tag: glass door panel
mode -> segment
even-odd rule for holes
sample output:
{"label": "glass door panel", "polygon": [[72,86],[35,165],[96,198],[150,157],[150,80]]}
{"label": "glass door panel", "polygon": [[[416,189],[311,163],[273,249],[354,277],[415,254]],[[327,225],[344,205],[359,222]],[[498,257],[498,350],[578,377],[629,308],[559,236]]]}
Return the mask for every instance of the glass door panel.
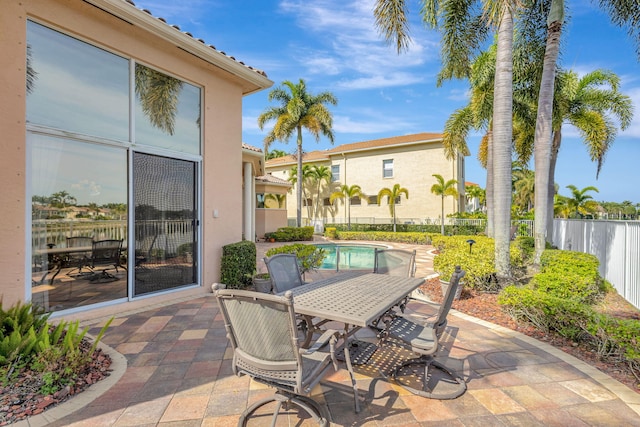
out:
{"label": "glass door panel", "polygon": [[138,296],[193,284],[197,281],[196,249],[197,245],[197,219],[195,191],[196,175],[196,166],[195,162],[139,153],[133,153],[133,176],[135,244],[134,296]]}

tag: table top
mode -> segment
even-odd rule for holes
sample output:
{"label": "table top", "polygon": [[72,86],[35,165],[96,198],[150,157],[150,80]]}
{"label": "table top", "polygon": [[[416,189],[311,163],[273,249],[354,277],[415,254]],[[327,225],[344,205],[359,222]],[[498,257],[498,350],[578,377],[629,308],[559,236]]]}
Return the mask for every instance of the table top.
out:
{"label": "table top", "polygon": [[356,326],[366,327],[392,307],[398,303],[425,282],[424,278],[401,277],[382,274],[368,273],[349,272],[336,275],[332,277],[296,287],[291,290],[294,300],[295,313],[337,321]]}

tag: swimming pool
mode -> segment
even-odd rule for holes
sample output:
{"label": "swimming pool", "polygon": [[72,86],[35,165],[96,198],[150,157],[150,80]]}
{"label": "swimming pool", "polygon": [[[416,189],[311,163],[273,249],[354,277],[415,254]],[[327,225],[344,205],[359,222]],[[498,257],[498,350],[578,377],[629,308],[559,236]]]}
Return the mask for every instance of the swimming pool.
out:
{"label": "swimming pool", "polygon": [[361,244],[345,244],[324,243],[315,245],[320,248],[324,248],[326,256],[320,269],[342,271],[342,270],[365,269],[373,270],[374,264],[374,254],[376,248],[387,248],[383,245]]}

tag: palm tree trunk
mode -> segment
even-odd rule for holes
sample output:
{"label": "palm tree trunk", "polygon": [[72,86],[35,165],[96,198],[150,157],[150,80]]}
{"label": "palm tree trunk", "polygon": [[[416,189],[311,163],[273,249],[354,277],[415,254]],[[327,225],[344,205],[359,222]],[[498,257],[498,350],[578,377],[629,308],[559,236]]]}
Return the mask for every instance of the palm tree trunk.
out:
{"label": "palm tree trunk", "polygon": [[487,161],[486,168],[487,174],[485,196],[485,204],[487,215],[487,230],[486,232],[488,237],[493,238],[494,236],[494,209],[493,196],[494,192],[493,175],[493,135],[492,131],[489,131],[487,141]]}
{"label": "palm tree trunk", "polygon": [[547,233],[546,237],[548,242],[552,244],[554,224],[554,207],[555,185],[555,169],[561,141],[561,129],[557,129],[553,134],[552,147],[550,155],[550,159],[549,178],[547,183],[548,189],[547,197],[548,197],[546,209],[548,210],[547,217]]}
{"label": "palm tree trunk", "polygon": [[297,217],[297,227],[301,227],[301,218],[302,196],[303,175],[302,166],[302,138],[301,127],[297,127],[297,157],[298,178],[296,191],[297,203],[297,208],[296,213]]}
{"label": "palm tree trunk", "polygon": [[498,35],[494,93],[493,134],[494,209],[495,259],[496,274],[499,278],[506,279],[510,277],[510,230],[511,210],[512,134],[513,70],[512,48],[513,44],[513,18],[511,10],[507,7],[503,11],[498,31]]}
{"label": "palm tree trunk", "polygon": [[546,181],[549,179],[550,171],[552,136],[552,122],[556,64],[558,56],[564,5],[563,0],[553,0],[549,17],[550,22],[548,29],[542,76],[539,93],[534,145],[535,171],[535,205],[539,208],[534,211],[535,227],[534,233],[535,249],[534,263],[539,264],[542,253],[546,247],[548,219],[547,220],[548,210],[546,204],[549,200],[547,193],[549,189]]}
{"label": "palm tree trunk", "polygon": [[441,234],[444,235],[445,235],[444,218],[444,193],[441,197]]}

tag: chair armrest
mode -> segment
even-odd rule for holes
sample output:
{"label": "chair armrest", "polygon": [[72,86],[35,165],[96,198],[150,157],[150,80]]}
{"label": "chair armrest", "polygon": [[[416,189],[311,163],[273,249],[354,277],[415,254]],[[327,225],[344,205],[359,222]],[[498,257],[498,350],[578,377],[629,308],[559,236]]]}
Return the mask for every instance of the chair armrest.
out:
{"label": "chair armrest", "polygon": [[335,348],[340,332],[332,329],[328,329],[315,341],[313,345],[304,351],[304,354],[311,354],[319,350],[328,343],[330,344],[330,353],[331,357],[334,367],[334,369],[338,370],[338,364],[337,360],[335,356]]}

